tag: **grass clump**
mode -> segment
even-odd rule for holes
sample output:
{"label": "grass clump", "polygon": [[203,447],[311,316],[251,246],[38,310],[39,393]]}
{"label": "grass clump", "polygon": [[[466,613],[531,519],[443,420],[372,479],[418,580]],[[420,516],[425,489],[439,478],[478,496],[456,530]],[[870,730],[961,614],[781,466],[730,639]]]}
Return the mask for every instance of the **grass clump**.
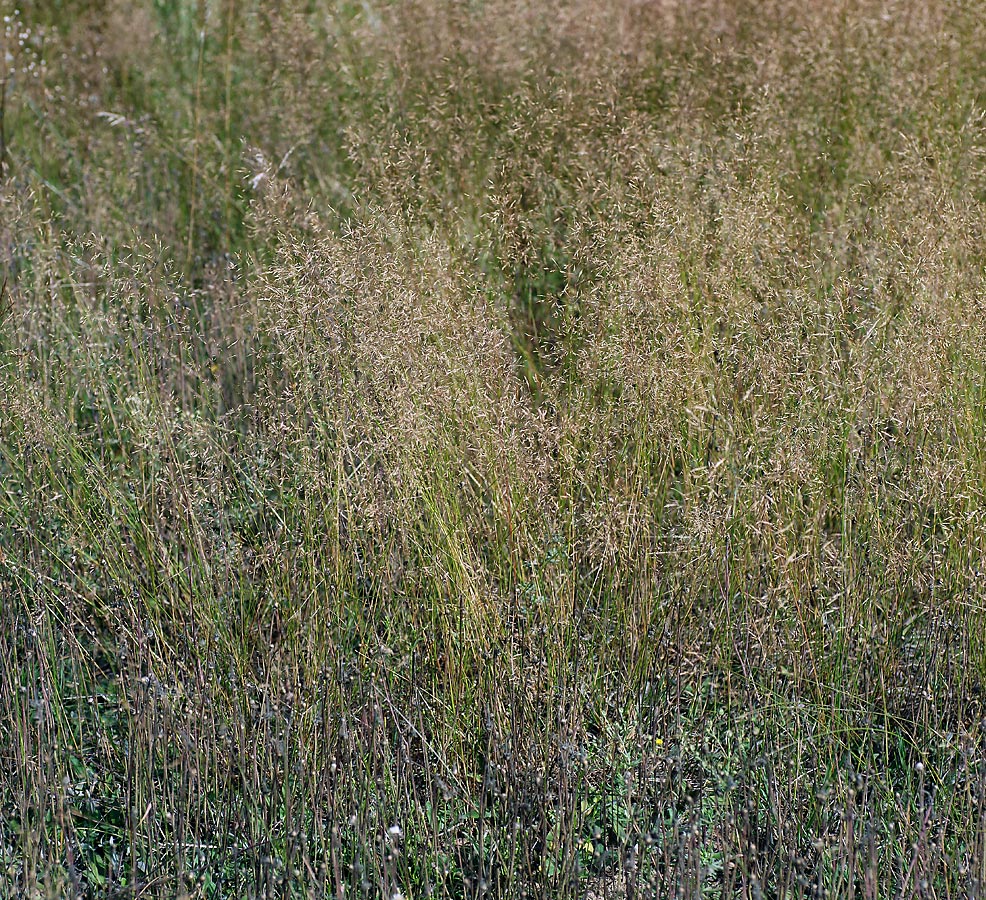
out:
{"label": "grass clump", "polygon": [[931,897],[974,896],[986,886],[984,552],[986,138],[981,3],[750,4],[446,2],[106,3],[27,3],[5,10],[0,78],[0,894],[13,897]]}

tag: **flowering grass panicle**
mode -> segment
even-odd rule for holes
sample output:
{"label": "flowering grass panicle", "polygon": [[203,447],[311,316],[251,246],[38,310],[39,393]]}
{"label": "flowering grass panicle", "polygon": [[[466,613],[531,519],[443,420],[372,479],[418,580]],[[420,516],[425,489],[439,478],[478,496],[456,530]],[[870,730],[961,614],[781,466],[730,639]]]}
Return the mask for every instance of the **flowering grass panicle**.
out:
{"label": "flowering grass panicle", "polygon": [[817,3],[395,0],[96,4],[67,0],[5,11],[0,82],[0,897],[902,897],[954,897],[986,887],[984,543],[984,271],[986,11],[979,1]]}

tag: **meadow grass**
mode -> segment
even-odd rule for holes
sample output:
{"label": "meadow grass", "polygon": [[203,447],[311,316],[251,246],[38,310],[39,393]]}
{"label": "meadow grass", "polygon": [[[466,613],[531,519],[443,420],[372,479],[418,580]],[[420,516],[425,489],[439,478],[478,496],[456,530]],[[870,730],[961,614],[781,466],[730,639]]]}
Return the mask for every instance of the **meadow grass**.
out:
{"label": "meadow grass", "polygon": [[986,54],[986,5],[976,1],[482,0],[141,0],[4,2],[0,88],[0,896],[144,898],[962,898],[986,891]]}

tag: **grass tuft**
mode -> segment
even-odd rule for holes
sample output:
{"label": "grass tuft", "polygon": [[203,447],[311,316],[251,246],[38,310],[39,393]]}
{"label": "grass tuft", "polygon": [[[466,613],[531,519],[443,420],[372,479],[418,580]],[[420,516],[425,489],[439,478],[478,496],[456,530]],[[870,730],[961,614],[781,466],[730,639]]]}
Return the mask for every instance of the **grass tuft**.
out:
{"label": "grass tuft", "polygon": [[219,898],[952,898],[986,890],[986,720],[984,207],[986,203],[985,10],[980,2],[747,3],[317,0],[138,3],[58,1],[4,7],[0,43],[0,897]]}

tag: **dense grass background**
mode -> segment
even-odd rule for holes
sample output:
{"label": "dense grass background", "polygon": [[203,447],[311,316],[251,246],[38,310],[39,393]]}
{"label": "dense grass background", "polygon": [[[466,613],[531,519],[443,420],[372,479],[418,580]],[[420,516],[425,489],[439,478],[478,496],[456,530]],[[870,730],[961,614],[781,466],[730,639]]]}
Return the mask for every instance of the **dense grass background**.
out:
{"label": "dense grass background", "polygon": [[580,897],[974,897],[986,890],[986,574],[986,5],[979,2],[574,0],[289,0],[30,0],[4,9],[0,84],[0,895],[12,897]]}

